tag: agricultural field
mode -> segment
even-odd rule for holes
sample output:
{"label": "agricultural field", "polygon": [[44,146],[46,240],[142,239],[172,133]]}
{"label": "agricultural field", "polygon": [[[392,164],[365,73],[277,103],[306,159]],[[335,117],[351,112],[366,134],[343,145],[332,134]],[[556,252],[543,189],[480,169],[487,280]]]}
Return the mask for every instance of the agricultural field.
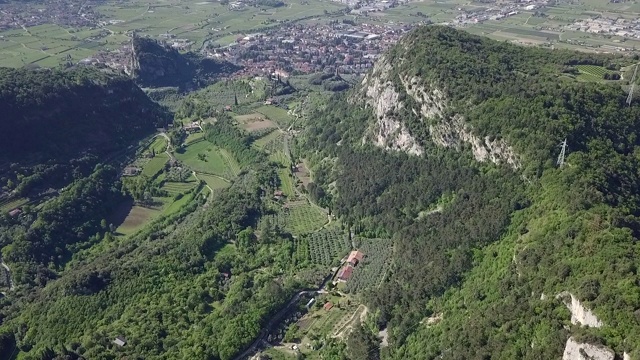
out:
{"label": "agricultural field", "polygon": [[267,216],[274,225],[277,225],[285,229],[295,236],[299,236],[319,230],[327,223],[327,215],[320,209],[304,200],[299,200],[301,201],[290,202],[286,204],[284,209],[278,213]]}
{"label": "agricultural field", "polygon": [[129,235],[142,228],[150,221],[154,218],[162,213],[162,209],[158,207],[152,207],[132,206],[129,210],[125,217],[124,221],[117,227],[116,232],[123,235]]}
{"label": "agricultural field", "polygon": [[187,182],[177,182],[165,181],[160,189],[167,191],[169,195],[173,197],[178,194],[183,194],[190,190],[197,185],[195,181]]}
{"label": "agricultural field", "polygon": [[309,234],[301,238],[296,240],[296,253],[300,253],[301,258],[306,253],[309,259],[312,263],[328,266],[337,265],[342,258],[346,255],[351,248],[351,244],[347,234],[338,229],[324,229],[318,232]]}
{"label": "agricultural field", "polygon": [[270,105],[265,105],[255,109],[255,111],[262,114],[271,120],[277,123],[281,128],[288,127],[292,121],[292,117],[288,113],[288,111],[282,108]]}
{"label": "agricultural field", "polygon": [[[302,345],[310,343],[309,335],[317,335],[334,336],[349,323],[358,308],[358,304],[347,297],[336,295],[321,295],[316,300],[317,305],[313,306],[311,311],[298,320],[297,324],[302,337]],[[330,301],[334,305],[331,309],[325,310],[322,305]],[[304,352],[311,351],[311,349],[304,346],[300,348]]]}
{"label": "agricultural field", "polygon": [[163,169],[166,163],[170,159],[166,153],[156,153],[155,157],[148,160],[143,167],[142,174],[146,176],[152,177],[154,176]]}
{"label": "agricultural field", "polygon": [[198,179],[204,180],[206,184],[214,190],[221,189],[228,187],[232,184],[224,180],[219,177],[213,175],[203,174],[197,174]]}
{"label": "agricultural field", "polygon": [[258,149],[263,150],[267,147],[268,144],[273,143],[282,143],[282,138],[283,140],[284,135],[281,131],[275,130],[274,130],[254,141],[252,145]]}
{"label": "agricultural field", "polygon": [[294,173],[296,178],[300,180],[305,188],[306,188],[311,181],[311,174],[305,162],[304,161],[298,164],[297,165],[297,171]]}
{"label": "agricultural field", "polygon": [[204,140],[204,133],[202,132],[196,132],[198,133],[193,133],[188,135],[184,142],[186,145],[190,145],[196,142],[198,142]]}
{"label": "agricultural field", "polygon": [[292,235],[300,235],[320,229],[327,221],[327,217],[325,213],[316,207],[310,204],[306,200],[293,203],[289,203],[289,210],[285,211],[286,223],[285,228],[291,231]]}
{"label": "agricultural field", "polygon": [[252,113],[250,114],[242,115],[238,115],[234,117],[237,122],[241,128],[249,132],[254,132],[269,129],[277,127],[272,121],[268,119],[263,115],[259,113]]}
{"label": "agricultural field", "polygon": [[168,0],[151,4],[145,1],[135,0],[125,2],[110,0],[94,4],[93,10],[101,15],[106,25],[87,28],[62,27],[54,24],[49,24],[0,32],[0,62],[3,66],[18,67],[33,64],[45,67],[55,67],[67,61],[68,56],[74,64],[83,59],[91,57],[100,51],[119,49],[130,41],[128,34],[135,30],[140,36],[158,37],[168,33],[178,38],[187,39],[193,42],[192,49],[197,51],[207,42],[217,43],[226,45],[234,41],[239,34],[254,32],[261,28],[278,26],[281,20],[297,20],[313,16],[323,16],[326,10],[330,12],[344,8],[342,4],[316,0],[298,0],[288,1],[288,6],[270,9],[268,13],[263,11],[258,7],[246,7],[239,11],[230,11],[228,6],[217,2],[193,0]]}
{"label": "agricultural field", "polygon": [[290,199],[295,197],[295,192],[293,180],[290,174],[290,170],[285,168],[286,169],[278,169],[278,174],[280,181],[280,185],[281,189],[286,196]]}
{"label": "agricultural field", "polygon": [[8,199],[1,200],[0,203],[0,210],[3,212],[7,212],[24,205],[30,202],[29,201],[28,199],[20,198],[16,199],[12,198],[6,198]]}
{"label": "agricultural field", "polygon": [[577,76],[577,80],[600,82],[604,81],[605,73],[610,75],[614,74],[618,74],[617,72],[608,70],[603,67],[599,66],[591,65],[577,65],[576,67],[580,72],[581,74]]}
{"label": "agricultural field", "polygon": [[392,252],[391,250],[392,242],[390,239],[375,239],[359,238],[355,240],[358,248],[365,256],[362,262],[355,266],[352,277],[346,283],[345,291],[349,293],[357,293],[369,288],[377,287],[381,282],[390,264]]}
{"label": "agricultural field", "polygon": [[162,136],[156,136],[153,140],[149,145],[145,151],[148,152],[154,151],[157,155],[167,150],[167,140]]}
{"label": "agricultural field", "polygon": [[199,141],[190,145],[183,149],[183,152],[176,152],[175,157],[196,172],[201,173],[212,174],[228,178],[235,176],[233,170],[228,166],[229,158],[222,155],[221,151],[208,141]]}
{"label": "agricultural field", "polygon": [[229,170],[233,176],[237,176],[241,171],[241,167],[240,166],[231,153],[225,149],[220,148],[222,149],[218,149],[220,154]]}

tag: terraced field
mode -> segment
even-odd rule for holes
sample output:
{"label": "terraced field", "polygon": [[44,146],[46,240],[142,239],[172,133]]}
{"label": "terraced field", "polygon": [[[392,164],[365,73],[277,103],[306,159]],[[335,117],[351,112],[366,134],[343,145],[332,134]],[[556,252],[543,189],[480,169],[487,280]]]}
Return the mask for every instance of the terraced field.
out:
{"label": "terraced field", "polygon": [[196,186],[196,182],[184,182],[186,183],[178,182],[170,182],[168,181],[163,184],[161,188],[162,190],[166,190],[169,194],[170,196],[174,196],[181,193],[184,194],[195,186]]}

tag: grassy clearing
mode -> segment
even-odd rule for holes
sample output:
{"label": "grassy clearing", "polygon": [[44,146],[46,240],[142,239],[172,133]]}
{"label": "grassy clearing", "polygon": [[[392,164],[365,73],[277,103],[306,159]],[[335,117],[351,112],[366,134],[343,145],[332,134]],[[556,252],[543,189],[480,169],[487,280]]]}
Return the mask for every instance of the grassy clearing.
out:
{"label": "grassy clearing", "polygon": [[155,157],[149,160],[143,167],[142,174],[151,177],[155,176],[159,171],[161,171],[168,160],[168,155],[164,153],[157,153]]}
{"label": "grassy clearing", "polygon": [[256,112],[261,113],[269,119],[275,122],[282,127],[286,127],[291,123],[293,119],[288,114],[287,110],[277,107],[269,105],[265,105],[260,107],[256,109]]}
{"label": "grassy clearing", "polygon": [[156,154],[159,154],[163,152],[167,149],[167,143],[166,139],[162,136],[157,136],[152,143],[148,146],[147,151],[155,151]]}
{"label": "grassy clearing", "polygon": [[212,175],[202,174],[197,174],[198,178],[205,181],[206,184],[214,190],[221,189],[223,189],[232,185],[228,182],[218,177]]}
{"label": "grassy clearing", "polygon": [[[194,171],[207,173],[227,177],[232,172],[218,149],[214,145],[207,141],[201,141],[199,142],[193,143],[185,148],[182,153],[176,153],[175,155],[177,159],[185,164]],[[201,159],[203,155],[204,160]]]}
{"label": "grassy clearing", "polygon": [[189,145],[204,139],[204,133],[200,132],[196,133],[189,134],[185,140],[185,144]]}
{"label": "grassy clearing", "polygon": [[154,218],[162,213],[161,208],[153,208],[138,206],[132,206],[123,223],[118,227],[116,231],[121,234],[125,235],[129,235],[142,228]]}
{"label": "grassy clearing", "polygon": [[272,121],[268,119],[263,115],[259,113],[253,113],[245,115],[239,115],[235,116],[235,120],[239,123],[240,127],[245,130],[250,132],[262,130],[270,128],[275,128],[276,126]]}
{"label": "grassy clearing", "polygon": [[278,173],[280,180],[281,184],[281,188],[283,192],[288,198],[292,198],[295,194],[295,192],[293,180],[288,169],[278,169]]}

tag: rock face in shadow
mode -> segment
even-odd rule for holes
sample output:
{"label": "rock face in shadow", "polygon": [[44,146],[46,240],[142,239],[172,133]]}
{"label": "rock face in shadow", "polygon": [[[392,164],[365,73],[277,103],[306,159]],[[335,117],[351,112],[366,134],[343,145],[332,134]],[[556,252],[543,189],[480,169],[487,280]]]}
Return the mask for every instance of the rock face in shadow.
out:
{"label": "rock face in shadow", "polygon": [[222,76],[228,75],[242,68],[225,61],[218,61],[202,57],[194,53],[183,54],[165,44],[152,39],[137,37],[133,37],[132,42],[131,75],[140,86],[147,87],[156,87],[175,86],[185,89],[200,87]]}

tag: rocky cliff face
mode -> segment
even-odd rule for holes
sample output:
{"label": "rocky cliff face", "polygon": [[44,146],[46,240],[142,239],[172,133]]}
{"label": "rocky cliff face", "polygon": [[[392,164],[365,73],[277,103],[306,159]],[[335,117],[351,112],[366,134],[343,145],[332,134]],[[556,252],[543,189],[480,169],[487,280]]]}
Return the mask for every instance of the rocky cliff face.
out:
{"label": "rocky cliff face", "polygon": [[556,296],[561,299],[570,311],[572,315],[571,318],[571,323],[575,325],[578,324],[580,325],[600,328],[603,324],[590,309],[585,308],[577,298],[572,294],[565,291]]}
{"label": "rocky cliff face", "polygon": [[480,162],[504,163],[515,169],[522,165],[519,157],[510,145],[503,139],[478,136],[462,115],[455,112],[443,91],[433,84],[426,86],[420,77],[393,73],[393,65],[387,56],[382,56],[372,70],[362,81],[360,90],[350,99],[353,104],[363,102],[372,109],[376,119],[363,138],[363,143],[368,141],[377,146],[390,150],[402,151],[417,156],[424,154],[424,146],[410,131],[405,123],[406,118],[401,115],[407,109],[428,128],[429,140],[436,145],[461,151],[465,145],[469,145],[475,159]]}
{"label": "rocky cliff face", "polygon": [[[363,138],[363,142],[369,140],[377,146],[390,150],[394,150],[403,151],[415,155],[421,155],[424,151],[417,141],[409,132],[398,115],[398,111],[404,108],[405,104],[399,100],[399,95],[389,77],[391,66],[384,57],[374,66],[372,73],[368,74],[363,80],[361,85],[365,103],[372,108],[376,118],[376,122],[372,124]],[[358,101],[363,98],[359,97]]]}
{"label": "rocky cliff face", "polygon": [[563,360],[614,360],[615,354],[611,350],[604,347],[597,346],[584,343],[579,343],[572,337],[568,339],[563,355]]}

